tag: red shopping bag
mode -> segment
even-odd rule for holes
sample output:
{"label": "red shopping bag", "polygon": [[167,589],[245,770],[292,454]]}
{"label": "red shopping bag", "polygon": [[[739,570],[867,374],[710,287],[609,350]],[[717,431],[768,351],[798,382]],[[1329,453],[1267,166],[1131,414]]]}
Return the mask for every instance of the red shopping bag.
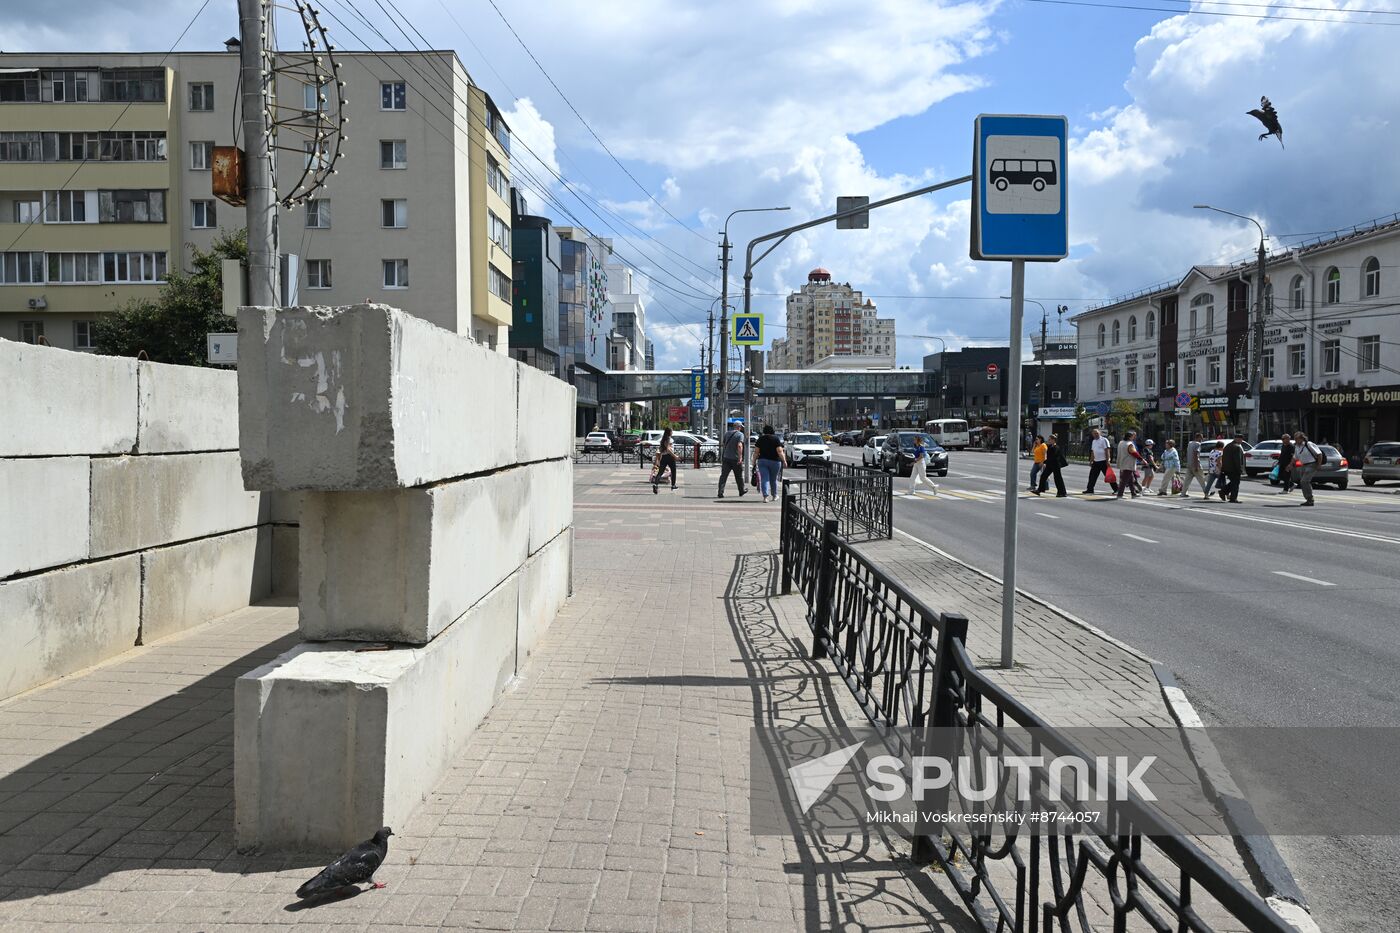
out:
{"label": "red shopping bag", "polygon": [[1105,478],[1110,485],[1116,487],[1118,480],[1116,473],[1111,464],[1106,467],[1105,474]]}

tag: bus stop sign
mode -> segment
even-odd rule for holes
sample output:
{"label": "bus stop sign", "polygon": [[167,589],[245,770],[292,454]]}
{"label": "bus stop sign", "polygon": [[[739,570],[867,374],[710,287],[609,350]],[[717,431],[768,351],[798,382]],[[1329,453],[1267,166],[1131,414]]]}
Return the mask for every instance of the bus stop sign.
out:
{"label": "bus stop sign", "polygon": [[983,115],[976,117],[974,148],[972,221],[970,256],[976,260],[1009,260],[1054,261],[1067,257],[1067,119],[1062,116]]}

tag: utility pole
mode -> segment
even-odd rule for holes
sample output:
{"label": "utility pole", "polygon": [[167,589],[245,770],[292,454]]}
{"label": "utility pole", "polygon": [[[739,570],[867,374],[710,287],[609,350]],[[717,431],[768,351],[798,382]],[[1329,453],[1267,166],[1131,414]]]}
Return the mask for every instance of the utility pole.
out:
{"label": "utility pole", "polygon": [[[708,352],[708,362],[706,374],[706,384],[710,397],[707,402],[707,408],[705,421],[708,426],[708,435],[716,436],[714,425],[714,305],[712,301],[708,314],[707,326],[708,330],[707,344]],[[702,352],[702,365],[705,365],[704,354]]]}
{"label": "utility pole", "polygon": [[1257,445],[1260,441],[1260,433],[1262,382],[1262,373],[1261,368],[1264,326],[1264,302],[1266,266],[1266,254],[1262,226],[1257,261],[1256,298],[1250,361],[1250,392],[1252,403],[1248,423],[1249,443]]}
{"label": "utility pole", "polygon": [[728,392],[727,388],[728,370],[728,270],[731,245],[727,236],[727,218],[721,241],[721,289],[720,304],[721,308],[720,331],[720,368],[719,383],[712,391],[712,408],[717,401],[719,413],[717,425],[721,442],[728,426]]}
{"label": "utility pole", "polygon": [[240,27],[240,60],[245,157],[248,294],[248,305],[262,307],[280,307],[279,287],[278,208],[272,162],[275,157],[271,129],[275,77],[267,66],[264,50],[272,41],[272,20],[264,12],[263,0],[238,0]]}
{"label": "utility pole", "polygon": [[[1047,401],[1048,397],[1047,382],[1047,365],[1048,347],[1047,342],[1048,320],[1048,314],[1042,304],[1041,351],[1041,361],[1038,400],[1039,410],[1048,407]],[[1038,425],[1039,417],[1033,415],[1032,420],[1033,424],[1032,433]]]}

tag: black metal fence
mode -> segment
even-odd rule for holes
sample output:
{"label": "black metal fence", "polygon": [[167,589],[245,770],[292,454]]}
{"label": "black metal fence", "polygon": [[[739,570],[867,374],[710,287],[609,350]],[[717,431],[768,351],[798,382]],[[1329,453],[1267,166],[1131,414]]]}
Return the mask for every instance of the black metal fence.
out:
{"label": "black metal fence", "polygon": [[[718,465],[719,459],[718,449],[679,441],[674,443],[673,450],[678,469],[712,467]],[[637,449],[630,457],[635,459],[639,466],[645,469],[651,469],[655,462],[657,448],[653,446],[645,446]],[[697,459],[697,447],[699,455]]]}
{"label": "black metal fence", "polygon": [[631,451],[616,450],[602,451],[598,450],[576,449],[573,456],[574,464],[621,464],[630,463],[636,454]]}
{"label": "black metal fence", "polygon": [[839,533],[847,541],[859,540],[890,539],[893,532],[893,479],[888,473],[840,463],[810,465],[803,481],[784,481],[784,487],[791,490],[805,508],[822,518],[830,518],[838,521]]}
{"label": "black metal fence", "polygon": [[[1151,806],[1128,795],[1130,804],[1111,807],[1108,828],[996,837],[944,826],[938,835],[915,837],[914,858],[939,864],[980,926],[989,931],[1085,931],[1099,928],[1111,917],[1111,929],[1213,930],[1204,913],[1227,916],[1231,927],[1271,933],[1290,933],[1293,928],[1189,840],[1170,828]],[[1088,757],[975,665],[966,648],[967,618],[930,609],[843,540],[837,519],[822,518],[785,490],[780,535],[782,593],[791,593],[794,582],[807,603],[813,658],[829,658],[870,720],[877,725],[956,728],[975,746],[1005,751],[1015,746],[1007,731],[1035,730],[1047,748],[1016,749],[1021,755],[1048,751]],[[1042,791],[1033,801],[1053,810],[1056,802]]]}

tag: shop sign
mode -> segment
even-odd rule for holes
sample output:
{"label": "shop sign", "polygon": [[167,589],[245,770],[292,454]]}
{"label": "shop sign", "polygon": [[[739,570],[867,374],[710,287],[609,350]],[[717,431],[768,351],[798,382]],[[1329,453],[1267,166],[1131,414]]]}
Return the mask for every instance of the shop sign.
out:
{"label": "shop sign", "polygon": [[1400,405],[1400,387],[1382,387],[1374,389],[1369,388],[1335,391],[1325,391],[1313,390],[1310,394],[1310,404],[1316,405],[1357,406],[1390,405]]}
{"label": "shop sign", "polygon": [[1199,408],[1204,409],[1229,409],[1231,400],[1228,396],[1201,396],[1198,398]]}
{"label": "shop sign", "polygon": [[1331,321],[1320,324],[1316,328],[1318,333],[1326,335],[1331,334],[1337,334],[1351,325],[1350,319],[1341,321]]}

